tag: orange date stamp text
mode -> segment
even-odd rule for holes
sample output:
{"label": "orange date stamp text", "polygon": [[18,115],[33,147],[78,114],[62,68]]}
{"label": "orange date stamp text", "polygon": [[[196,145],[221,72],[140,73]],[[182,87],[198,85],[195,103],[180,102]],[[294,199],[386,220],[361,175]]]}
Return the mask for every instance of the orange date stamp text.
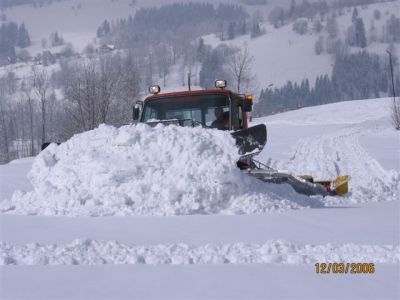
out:
{"label": "orange date stamp text", "polygon": [[375,264],[373,263],[316,263],[315,266],[315,270],[317,274],[371,274],[375,273]]}

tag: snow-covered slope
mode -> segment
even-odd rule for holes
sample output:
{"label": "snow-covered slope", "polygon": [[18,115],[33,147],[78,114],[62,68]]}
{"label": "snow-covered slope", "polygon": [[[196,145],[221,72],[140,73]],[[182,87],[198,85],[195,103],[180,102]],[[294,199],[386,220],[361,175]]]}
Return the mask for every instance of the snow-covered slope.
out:
{"label": "snow-covered slope", "polygon": [[[300,82],[304,79],[309,79],[312,86],[317,76],[331,72],[333,62],[330,54],[324,54],[316,56],[314,52],[314,44],[317,39],[317,35],[298,35],[292,31],[292,24],[290,24],[278,29],[274,29],[271,25],[266,26],[267,33],[265,35],[252,39],[248,36],[239,37],[231,41],[224,41],[224,43],[241,48],[248,47],[250,53],[254,59],[252,71],[257,77],[261,89],[271,85],[275,87],[279,87],[285,84],[290,80],[293,82]],[[206,44],[215,46],[222,43],[215,35],[209,35],[204,38]]]}
{"label": "snow-covered slope", "polygon": [[[307,171],[322,177],[336,175],[336,170],[352,175],[350,195],[337,202],[327,198],[325,207],[263,214],[229,215],[214,214],[159,217],[155,216],[84,217],[36,216],[0,214],[0,257],[2,281],[2,298],[93,298],[106,297],[145,298],[320,298],[321,294],[326,298],[399,298],[400,226],[398,187],[400,136],[390,125],[389,107],[390,99],[376,99],[332,104],[293,111],[256,120],[268,123],[269,141],[259,159],[272,165],[296,171]],[[1,199],[8,198],[12,189],[19,187],[30,191],[25,174],[33,162],[27,159],[0,166],[1,186]],[[375,263],[375,274],[315,274],[315,262]],[[135,132],[134,127],[118,130],[114,128],[101,128],[86,135],[92,137],[104,130],[110,133],[109,148],[118,140],[121,147],[134,141],[129,132]],[[107,167],[124,169],[110,152],[96,153],[91,147],[92,140],[86,144],[88,150],[80,159],[108,156],[114,162]],[[36,160],[42,163],[48,158],[66,155],[74,143],[69,141],[64,148],[55,146]],[[184,149],[182,141],[171,141],[169,146]],[[51,194],[45,199],[37,199],[38,203],[51,205]],[[224,164],[224,149],[231,149],[228,142],[221,150],[222,160],[216,164]],[[215,141],[208,140],[211,146],[219,145],[218,137],[209,133]],[[38,175],[44,181],[33,186],[55,183]],[[98,150],[104,150],[102,139],[97,139]],[[136,132],[136,138],[145,139],[144,132]],[[218,186],[220,179],[213,177],[214,171],[209,175]],[[192,165],[193,174],[202,170]],[[5,178],[13,178],[11,182],[4,184]],[[49,168],[55,175],[59,174],[56,169]],[[65,176],[66,180],[73,180],[74,176]],[[163,157],[154,157],[155,162],[160,161]],[[156,130],[168,135],[161,127]],[[207,159],[208,147],[203,152]],[[47,187],[54,192],[56,187]],[[59,265],[55,269],[48,265]],[[79,136],[73,141],[80,141]]]}
{"label": "snow-covered slope", "polygon": [[[313,29],[313,22],[308,21],[308,32],[304,35],[300,35],[292,30],[293,22],[277,29],[272,26],[265,20],[264,24],[265,34],[256,38],[252,39],[248,36],[241,36],[229,41],[222,41],[213,34],[204,37],[205,43],[214,47],[221,44],[225,44],[241,48],[247,47],[250,53],[254,58],[252,73],[257,77],[259,88],[265,88],[269,86],[280,87],[290,81],[299,83],[304,79],[309,79],[311,87],[313,86],[317,77],[321,75],[331,74],[334,61],[334,57],[325,51],[319,55],[315,55],[315,43],[321,35],[325,40],[329,37],[327,33],[324,29],[321,33],[316,33]],[[397,15],[400,10],[400,1],[395,1],[357,7],[360,15],[363,19],[368,37],[371,22],[374,22],[380,36],[383,30],[383,26],[388,18],[393,14]],[[351,24],[352,8],[343,9],[343,14],[337,16],[338,32],[338,37],[345,41],[346,32]],[[350,47],[352,51],[366,51],[376,53],[380,55],[386,55],[385,50],[390,46],[386,43],[371,42],[365,49],[354,47]],[[381,20],[375,20],[373,16],[375,10],[379,10],[382,15]],[[400,55],[400,47],[395,43],[397,55]],[[282,7],[278,2],[274,4]],[[264,12],[266,20],[268,14]],[[325,25],[326,21],[321,22]]]}
{"label": "snow-covered slope", "polygon": [[[264,88],[271,85],[278,87],[284,85],[287,81],[298,82],[308,78],[312,86],[317,76],[331,73],[333,64],[333,57],[325,52],[320,55],[315,54],[314,45],[320,35],[327,39],[327,32],[315,33],[312,28],[313,24],[309,22],[309,32],[304,35],[299,35],[292,30],[292,23],[276,29],[267,22],[268,12],[276,6],[288,7],[290,0],[280,1],[275,0],[264,6],[245,6],[251,15],[257,11],[264,16],[264,26],[266,34],[254,39],[247,36],[239,37],[231,41],[222,42],[214,35],[209,35],[204,37],[205,42],[215,47],[222,43],[238,47],[248,47],[251,55],[254,57],[253,72],[256,76],[258,88]],[[31,34],[33,45],[27,48],[32,55],[42,52],[41,39],[48,38],[51,33],[57,31],[64,37],[65,41],[73,44],[75,50],[82,51],[86,45],[96,41],[96,30],[104,19],[115,20],[133,15],[138,8],[170,4],[178,0],[154,0],[138,1],[133,6],[131,0],[106,1],[88,0],[73,0],[58,2],[38,8],[27,5],[19,6],[8,9],[5,12],[9,21],[24,22]],[[373,22],[380,36],[387,18],[400,10],[400,1],[394,1],[358,7],[359,16],[363,18],[368,36],[371,22]],[[182,71],[181,68],[172,67],[167,82],[168,90],[173,90],[177,87],[182,87],[182,82],[189,70]],[[337,17],[340,38],[344,41],[346,29],[350,26],[352,9],[344,9],[343,14]],[[383,55],[389,44],[374,42],[368,45],[365,50]],[[22,64],[7,68],[0,68],[0,74],[8,70],[18,71],[18,67],[25,69],[31,67]],[[373,14],[378,8],[382,15],[381,20],[375,20]],[[201,67],[195,67],[191,72],[196,75]],[[395,44],[396,51],[400,56],[400,45]],[[218,0],[213,3],[224,2],[233,2],[228,0]],[[360,51],[360,48],[352,48],[351,51]],[[21,74],[28,71],[21,70]],[[251,93],[257,93],[253,89]],[[207,0],[196,0],[205,2]],[[242,3],[238,0],[235,3]],[[49,49],[53,51],[58,49]]]}
{"label": "snow-covered slope", "polygon": [[162,0],[164,1],[154,0],[139,1],[132,6],[132,0],[120,0],[116,1],[106,0],[72,0],[66,1],[55,2],[50,5],[35,8],[30,5],[25,5],[9,8],[5,12],[9,21],[14,21],[20,23],[25,22],[28,30],[31,34],[32,43],[36,46],[29,49],[34,53],[41,50],[41,39],[48,38],[51,33],[58,31],[64,37],[66,42],[72,43],[76,49],[81,50],[89,43],[93,42],[96,37],[96,31],[100,24],[106,19],[111,20],[115,20],[128,17],[130,15],[134,15],[136,10],[142,7],[151,6],[156,6],[164,3],[167,4],[173,2],[172,0]]}
{"label": "snow-covered slope", "polygon": [[[261,155],[260,159],[279,169],[284,169],[299,174],[307,173],[323,179],[344,175],[351,175],[350,193],[344,201],[357,202],[398,200],[400,184],[400,135],[392,127],[390,115],[390,107],[392,99],[379,99],[343,102],[303,109],[256,120],[256,122],[266,122],[269,126],[269,143],[267,148]],[[329,199],[333,204],[338,199]],[[379,141],[379,147],[375,144]]]}
{"label": "snow-covered slope", "polygon": [[[72,43],[75,48],[80,51],[88,44],[95,40],[97,29],[104,20],[115,21],[122,18],[133,16],[138,9],[148,7],[155,7],[183,1],[179,0],[116,0],[68,0],[66,1],[55,1],[50,5],[46,5],[34,7],[31,5],[22,5],[9,8],[4,11],[8,21],[13,21],[19,23],[24,22],[31,36],[32,41],[34,45],[28,48],[32,54],[42,51],[41,46],[41,40],[44,38],[48,39],[49,35],[54,32],[59,32],[66,42]],[[232,2],[232,0],[216,0],[212,2],[216,4],[220,2]],[[207,0],[194,0],[194,2],[210,2]],[[240,0],[233,0],[238,4]]]}

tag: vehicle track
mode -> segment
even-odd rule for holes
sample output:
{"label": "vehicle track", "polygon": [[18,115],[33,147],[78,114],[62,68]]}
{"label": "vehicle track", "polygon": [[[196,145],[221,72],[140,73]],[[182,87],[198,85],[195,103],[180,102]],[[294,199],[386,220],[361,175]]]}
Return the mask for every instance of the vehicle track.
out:
{"label": "vehicle track", "polygon": [[289,160],[273,162],[273,167],[287,170],[296,174],[311,174],[318,179],[328,179],[343,175],[351,175],[349,194],[343,198],[338,198],[328,197],[326,202],[332,204],[344,202],[360,203],[372,201],[378,201],[397,200],[399,195],[400,179],[400,173],[396,170],[385,170],[378,161],[369,155],[359,143],[359,138],[367,133],[373,132],[376,129],[367,129],[359,123],[358,125],[346,127],[334,133],[320,135],[300,140],[295,147],[294,153]]}

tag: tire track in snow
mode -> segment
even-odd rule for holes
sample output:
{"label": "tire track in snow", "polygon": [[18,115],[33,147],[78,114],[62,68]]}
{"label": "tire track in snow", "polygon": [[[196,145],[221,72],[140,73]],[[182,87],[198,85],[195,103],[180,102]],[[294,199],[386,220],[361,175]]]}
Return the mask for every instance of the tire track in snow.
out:
{"label": "tire track in snow", "polygon": [[369,155],[359,143],[359,137],[372,130],[359,126],[345,128],[335,133],[325,134],[300,140],[295,147],[294,155],[288,161],[277,161],[273,164],[275,168],[281,169],[285,169],[296,174],[311,174],[318,179],[327,179],[334,178],[341,175],[350,175],[350,192],[345,198],[339,198],[327,197],[326,203],[331,204],[346,202],[358,203],[374,201],[398,200],[400,183],[400,172],[393,170],[385,170],[378,161]]}
{"label": "tire track in snow", "polygon": [[66,245],[43,245],[37,244],[13,245],[6,243],[0,243],[0,265],[88,265],[111,264],[142,264],[157,265],[170,264],[177,265],[200,264],[270,264],[268,263],[298,265],[319,262],[351,262],[400,263],[400,246],[386,245],[363,245],[351,244],[337,245],[328,243],[324,245],[299,245],[280,240],[272,240],[262,244],[249,244],[241,243],[217,245],[205,244],[206,245],[168,244],[149,246],[128,245],[114,241],[101,241],[86,239],[88,240],[75,240],[71,243]]}

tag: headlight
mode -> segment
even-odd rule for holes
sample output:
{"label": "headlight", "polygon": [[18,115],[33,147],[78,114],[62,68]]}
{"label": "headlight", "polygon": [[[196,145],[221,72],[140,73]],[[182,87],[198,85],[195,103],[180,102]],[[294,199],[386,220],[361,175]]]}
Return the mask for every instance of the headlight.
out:
{"label": "headlight", "polygon": [[156,94],[160,93],[160,86],[156,85],[151,86],[149,88],[149,92],[152,94]]}
{"label": "headlight", "polygon": [[226,87],[227,85],[227,81],[225,80],[216,80],[215,82],[215,86],[216,88],[220,88],[222,89]]}

